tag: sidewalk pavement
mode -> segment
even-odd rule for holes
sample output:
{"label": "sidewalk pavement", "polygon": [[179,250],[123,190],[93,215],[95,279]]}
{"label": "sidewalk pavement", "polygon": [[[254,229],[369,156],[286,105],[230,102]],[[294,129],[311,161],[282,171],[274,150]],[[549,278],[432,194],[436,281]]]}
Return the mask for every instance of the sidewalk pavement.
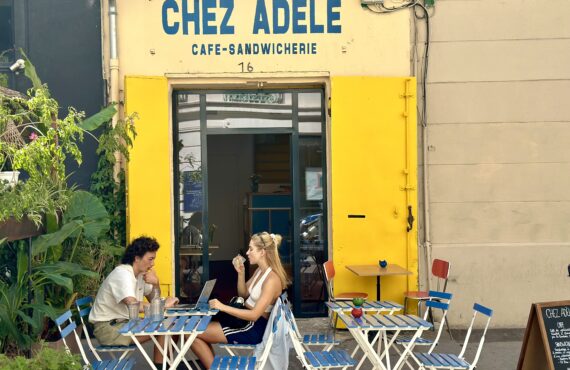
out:
{"label": "sidewalk pavement", "polygon": [[[487,334],[482,352],[476,370],[512,370],[516,369],[525,329],[490,329]],[[454,341],[450,337],[444,329],[440,339],[440,343],[435,351],[459,354],[465,335],[465,331],[458,331],[452,330]],[[328,318],[312,318],[310,319],[297,319],[298,327],[303,334],[328,332]],[[351,352],[356,344],[348,330],[338,330],[336,335],[341,344],[337,347]],[[474,331],[466,352],[466,358],[469,362],[474,358],[481,332]],[[296,357],[293,349],[290,350],[289,370],[301,370],[302,366]],[[137,349],[134,356],[136,360],[136,369],[146,369],[150,368]],[[360,369],[366,370],[373,369],[367,360]],[[152,353],[151,343],[144,343],[148,353]],[[425,337],[434,336],[433,332],[427,331]],[[225,351],[217,349],[217,353],[226,355]],[[422,347],[417,347],[419,352],[423,351]],[[395,364],[395,356],[390,363]],[[403,369],[409,369],[405,365]],[[189,353],[186,357],[191,358]]]}

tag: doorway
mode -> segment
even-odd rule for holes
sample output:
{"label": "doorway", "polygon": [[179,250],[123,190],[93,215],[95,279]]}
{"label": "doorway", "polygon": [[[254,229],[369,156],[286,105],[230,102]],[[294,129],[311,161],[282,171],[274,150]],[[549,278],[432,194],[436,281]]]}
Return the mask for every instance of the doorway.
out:
{"label": "doorway", "polygon": [[[289,291],[297,316],[325,315],[325,291],[321,265],[327,258],[326,137],[323,90],[287,90],[282,91],[179,91],[174,93],[175,126],[173,131],[175,174],[175,222],[176,292],[179,297],[192,302],[204,281],[213,278],[218,278],[215,293],[225,303],[236,293],[236,275],[231,263],[232,258],[239,253],[245,256],[250,236],[255,232],[266,231],[281,234],[284,239],[279,251],[282,262],[292,282]],[[246,274],[253,272],[255,267],[246,268]]]}

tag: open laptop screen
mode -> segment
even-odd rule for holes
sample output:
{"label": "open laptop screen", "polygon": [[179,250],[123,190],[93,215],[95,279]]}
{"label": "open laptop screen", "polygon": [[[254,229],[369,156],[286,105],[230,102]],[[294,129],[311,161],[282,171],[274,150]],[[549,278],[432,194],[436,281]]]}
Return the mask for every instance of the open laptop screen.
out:
{"label": "open laptop screen", "polygon": [[172,307],[171,309],[191,309],[197,306],[202,306],[207,305],[211,294],[216,283],[216,279],[212,279],[207,281],[204,286],[199,296],[196,304],[179,304]]}

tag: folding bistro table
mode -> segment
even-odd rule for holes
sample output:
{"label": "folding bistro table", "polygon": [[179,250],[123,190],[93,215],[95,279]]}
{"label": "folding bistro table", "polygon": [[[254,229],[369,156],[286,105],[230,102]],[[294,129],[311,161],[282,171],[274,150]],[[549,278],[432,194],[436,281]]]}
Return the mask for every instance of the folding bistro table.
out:
{"label": "folding bistro table", "polygon": [[[339,313],[339,316],[345,324],[357,343],[357,348],[353,351],[352,357],[357,352],[358,348],[362,349],[365,357],[363,357],[358,365],[357,369],[361,366],[365,358],[369,360],[375,369],[388,370],[398,370],[403,364],[407,356],[413,347],[415,342],[421,335],[423,331],[431,328],[432,324],[414,315],[388,315],[376,314],[372,315],[366,314],[359,318],[355,318],[350,315]],[[390,362],[389,351],[401,331],[412,331],[413,335],[410,341],[405,347],[393,368]],[[368,340],[368,332],[376,332],[372,341]],[[388,342],[386,331],[393,331],[394,333]],[[381,353],[380,341],[383,341],[383,349]],[[373,346],[378,342],[377,351]]]}
{"label": "folding bistro table", "polygon": [[[131,320],[124,325],[119,331],[122,335],[131,337],[153,370],[158,370],[153,362],[140,343],[137,337],[146,336],[150,336],[155,345],[158,347],[163,356],[163,369],[166,369],[168,363],[170,369],[176,369],[179,363],[183,361],[189,369],[191,367],[184,357],[193,342],[197,336],[205,331],[208,325],[211,320],[211,316],[203,315],[193,315],[191,316],[174,316],[166,317],[159,321],[152,321],[148,318],[143,319]],[[157,339],[160,336],[165,336],[164,347],[161,347]],[[179,336],[181,341],[180,348],[172,339],[173,336]],[[176,356],[173,355],[176,350]]]}
{"label": "folding bistro table", "polygon": [[[365,312],[379,312],[386,313],[390,315],[394,313],[403,309],[403,306],[397,303],[389,301],[370,301],[366,300],[360,308]],[[342,312],[350,311],[355,307],[352,301],[349,300],[345,301],[338,300],[340,301],[326,302],[326,306],[331,310],[337,313]]]}
{"label": "folding bistro table", "polygon": [[346,268],[355,274],[359,276],[365,277],[372,276],[376,276],[376,300],[380,302],[381,294],[381,289],[380,280],[382,276],[403,275],[409,275],[412,273],[404,268],[396,264],[389,264],[383,268],[376,264],[373,265],[347,265]]}

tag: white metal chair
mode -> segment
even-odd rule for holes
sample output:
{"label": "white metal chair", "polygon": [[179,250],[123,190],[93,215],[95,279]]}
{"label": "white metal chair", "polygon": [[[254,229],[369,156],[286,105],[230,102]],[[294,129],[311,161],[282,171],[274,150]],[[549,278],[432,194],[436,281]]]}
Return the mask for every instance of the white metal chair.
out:
{"label": "white metal chair", "polygon": [[[426,302],[426,310],[423,319],[427,321],[431,311],[434,309],[439,309],[442,311],[442,315],[436,335],[434,339],[430,339],[421,337],[416,339],[413,344],[412,350],[417,346],[429,346],[428,352],[432,352],[438,344],[442,330],[445,325],[449,305],[453,295],[450,293],[434,291],[429,291],[430,296],[438,300],[431,300]],[[401,336],[396,339],[394,348],[398,354],[403,353],[399,347],[408,346],[413,337],[407,336]],[[410,369],[414,370],[414,369],[408,360],[406,360],[406,364]]]}
{"label": "white metal chair", "polygon": [[274,310],[277,310],[273,321],[273,325],[267,327],[266,330],[271,330],[264,345],[262,354],[258,358],[252,355],[248,356],[239,356],[235,355],[225,356],[215,356],[210,370],[224,370],[245,369],[250,370],[259,369],[263,369],[267,360],[272,347],[275,334],[277,332],[279,325],[279,321],[283,318],[282,305],[275,304]]}
{"label": "white metal chair", "polygon": [[114,359],[119,354],[119,360],[126,358],[133,354],[136,347],[135,345],[127,346],[103,346],[105,345],[94,346],[88,330],[87,322],[93,303],[93,299],[90,295],[86,297],[80,298],[75,301],[76,306],[80,319],[82,325],[83,325],[86,341],[90,350],[96,359],[100,361],[102,360],[99,353],[107,353]]}
{"label": "white metal chair", "polygon": [[[438,259],[433,259],[431,271],[433,276],[437,278],[436,287],[434,290],[437,291],[445,292],[447,287],[448,278],[450,271],[450,262]],[[404,293],[404,313],[407,313],[409,300],[417,300],[417,312],[418,316],[421,316],[421,303],[426,301],[430,299],[429,292],[427,291],[408,291]]]}
{"label": "white metal chair", "polygon": [[355,366],[357,362],[344,350],[334,350],[312,351],[308,347],[300,338],[296,330],[296,325],[294,316],[288,304],[283,304],[283,309],[285,317],[288,322],[289,336],[293,344],[294,349],[299,360],[304,368],[309,370],[314,369],[346,368]]}
{"label": "white metal chair", "polygon": [[[333,261],[329,260],[323,264],[323,268],[325,275],[325,281],[328,293],[329,298],[329,302],[332,302],[344,300],[351,300],[355,298],[361,298],[366,299],[368,298],[368,294],[364,292],[354,292],[334,293],[334,278],[336,274]],[[330,322],[334,329],[336,330],[338,320],[338,316],[336,313],[329,309],[329,314]]]}
{"label": "white metal chair", "polygon": [[[473,316],[463,344],[462,350],[459,355],[443,353],[436,353],[431,350],[426,353],[421,353],[413,352],[411,356],[419,366],[419,370],[424,370],[447,369],[453,370],[466,369],[471,370],[475,369],[477,363],[481,353],[485,339],[485,336],[488,329],[493,312],[492,309],[486,307],[479,304],[475,303],[473,307]],[[464,356],[475,321],[478,315],[486,316],[486,322],[484,328],[477,350],[475,357],[471,363],[465,360]]]}
{"label": "white metal chair", "polygon": [[135,364],[134,359],[129,358],[106,360],[97,360],[93,362],[89,362],[84,350],[79,336],[76,330],[77,327],[75,322],[72,318],[72,314],[70,309],[55,320],[63,342],[67,352],[71,354],[66,338],[72,333],[73,333],[85,365],[90,366],[95,370],[131,370]]}
{"label": "white metal chair", "polygon": [[[311,347],[322,346],[324,350],[330,350],[339,343],[332,335],[320,333],[314,333],[302,335],[294,318],[294,316],[290,322],[297,337],[303,345],[308,349]],[[234,356],[236,350],[245,350],[252,351],[255,349],[255,345],[238,344],[232,344],[228,343],[228,344],[219,345],[220,348],[224,348],[230,355]],[[290,311],[290,301],[289,303],[287,292],[284,292],[280,297],[282,304],[287,306]]]}

